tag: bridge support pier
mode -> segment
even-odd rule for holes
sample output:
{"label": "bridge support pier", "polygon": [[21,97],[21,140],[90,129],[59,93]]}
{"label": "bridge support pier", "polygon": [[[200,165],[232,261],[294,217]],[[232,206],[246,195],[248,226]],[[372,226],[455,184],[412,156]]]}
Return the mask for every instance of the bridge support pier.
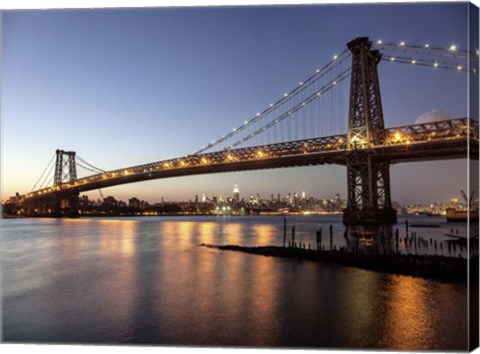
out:
{"label": "bridge support pier", "polygon": [[347,225],[357,225],[374,224],[378,225],[389,224],[395,224],[397,221],[397,216],[396,211],[392,208],[386,208],[382,209],[374,208],[364,208],[360,209],[351,207],[344,210],[343,219],[343,223]]}
{"label": "bridge support pier", "polygon": [[344,211],[343,220],[344,224],[391,224],[397,222],[396,212],[392,206],[390,194],[389,163],[384,161],[377,161],[372,154],[360,150],[352,152],[347,163],[348,202],[347,207]]}

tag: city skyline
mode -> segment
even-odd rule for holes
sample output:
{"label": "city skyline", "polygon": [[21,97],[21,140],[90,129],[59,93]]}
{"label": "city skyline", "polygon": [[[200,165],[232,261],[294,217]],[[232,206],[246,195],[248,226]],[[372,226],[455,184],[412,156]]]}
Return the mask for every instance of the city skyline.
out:
{"label": "city skyline", "polygon": [[[3,90],[2,198],[29,191],[57,148],[73,150],[93,164],[107,170],[190,154],[262,109],[345,48],[345,43],[358,35],[368,35],[373,39],[454,45],[466,49],[466,26],[460,26],[466,14],[466,4],[443,4],[435,7],[435,14],[430,13],[427,5],[390,5],[376,6],[367,5],[335,6],[261,7],[194,9],[75,10],[4,12],[2,21],[4,54],[2,82]],[[261,171],[226,173],[143,182],[104,189],[103,193],[124,198],[134,194],[150,202],[161,197],[179,199],[214,190],[231,191],[232,179],[243,185],[246,195],[263,189],[267,195],[280,190],[305,190],[310,195],[346,194],[346,170],[339,166],[316,166]],[[379,67],[386,126],[391,127],[440,118],[466,116],[466,77],[454,72],[438,72],[417,68],[390,67],[386,62]],[[466,160],[413,163],[391,166],[392,199],[402,204],[458,198],[467,185]],[[352,20],[347,27],[339,29],[332,17],[349,16]],[[431,176],[435,176],[435,191],[425,188],[431,181]],[[410,18],[411,29],[400,25],[406,17]],[[368,19],[375,21],[372,27],[364,24]],[[448,84],[459,90],[445,90]]]}

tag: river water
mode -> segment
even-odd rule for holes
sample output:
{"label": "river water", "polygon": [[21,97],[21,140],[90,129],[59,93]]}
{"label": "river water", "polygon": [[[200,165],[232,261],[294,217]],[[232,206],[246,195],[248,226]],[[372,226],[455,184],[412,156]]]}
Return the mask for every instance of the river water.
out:
{"label": "river water", "polygon": [[[2,246],[2,310],[3,340],[7,342],[68,343],[125,343],[177,345],[362,348],[467,350],[467,286],[462,284],[454,284],[313,262],[268,257],[200,247],[199,244],[283,245],[283,218],[273,216],[205,216],[195,217],[95,218],[65,219],[4,219],[1,224]],[[316,229],[322,227],[326,248],[330,247],[328,226],[332,225],[334,247],[346,246],[341,216],[287,216],[288,230],[295,224],[297,241],[314,247]],[[432,238],[440,243],[452,227],[441,219],[416,217],[409,220],[410,224],[439,224],[437,228],[410,228],[427,239]],[[405,235],[404,220],[399,219],[400,237]],[[453,226],[464,234],[463,224]],[[365,240],[365,248],[371,240]]]}

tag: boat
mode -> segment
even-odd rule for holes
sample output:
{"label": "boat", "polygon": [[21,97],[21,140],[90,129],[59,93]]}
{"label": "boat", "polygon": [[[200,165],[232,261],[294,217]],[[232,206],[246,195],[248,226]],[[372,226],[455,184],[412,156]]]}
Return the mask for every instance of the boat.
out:
{"label": "boat", "polygon": [[457,210],[453,208],[449,208],[447,209],[446,210],[446,221],[449,222],[466,222],[470,217],[470,222],[479,220],[479,211],[477,210],[470,210],[470,212],[467,210]]}
{"label": "boat", "polygon": [[479,214],[478,205],[474,207],[473,198],[474,194],[473,190],[468,198],[465,193],[462,189],[461,193],[468,207],[468,209],[459,210],[455,208],[446,208],[446,222],[465,222],[469,220],[472,222],[478,222],[479,218]]}

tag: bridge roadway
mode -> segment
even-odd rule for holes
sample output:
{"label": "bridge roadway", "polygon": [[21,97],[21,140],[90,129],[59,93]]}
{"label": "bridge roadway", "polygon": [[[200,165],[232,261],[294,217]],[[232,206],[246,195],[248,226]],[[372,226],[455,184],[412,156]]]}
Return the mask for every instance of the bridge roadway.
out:
{"label": "bridge roadway", "polygon": [[355,149],[348,149],[347,135],[340,135],[229,150],[193,155],[125,168],[94,175],[29,193],[20,197],[23,202],[48,198],[54,195],[66,195],[118,185],[148,180],[172,177],[213,173],[326,164],[346,165],[348,155],[361,150],[373,155],[375,159],[384,160],[394,163],[441,159],[467,158],[468,148],[472,158],[478,159],[479,122],[466,118],[385,129],[381,133],[383,144],[375,147],[368,147],[360,145]]}

